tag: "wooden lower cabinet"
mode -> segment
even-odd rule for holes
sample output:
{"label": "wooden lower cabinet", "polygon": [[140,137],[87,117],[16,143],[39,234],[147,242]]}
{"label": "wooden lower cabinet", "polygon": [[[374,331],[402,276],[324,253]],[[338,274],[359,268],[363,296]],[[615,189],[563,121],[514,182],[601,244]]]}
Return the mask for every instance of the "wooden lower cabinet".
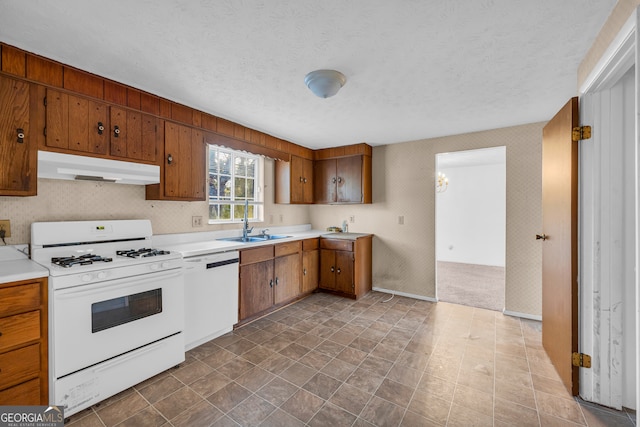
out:
{"label": "wooden lower cabinet", "polygon": [[258,247],[240,251],[239,315],[240,322],[262,315],[280,306],[296,299],[301,295],[301,271],[302,247],[301,240]]}
{"label": "wooden lower cabinet", "polygon": [[303,250],[302,255],[302,293],[309,293],[314,291],[318,288],[320,259],[319,242],[319,238],[315,238],[311,239],[305,239],[302,243]]}
{"label": "wooden lower cabinet", "polygon": [[0,405],[48,405],[48,365],[47,324],[47,278],[0,284]]}
{"label": "wooden lower cabinet", "polygon": [[335,238],[320,238],[320,270],[319,285],[320,289],[356,299],[372,290],[372,235],[364,235],[353,239]]}

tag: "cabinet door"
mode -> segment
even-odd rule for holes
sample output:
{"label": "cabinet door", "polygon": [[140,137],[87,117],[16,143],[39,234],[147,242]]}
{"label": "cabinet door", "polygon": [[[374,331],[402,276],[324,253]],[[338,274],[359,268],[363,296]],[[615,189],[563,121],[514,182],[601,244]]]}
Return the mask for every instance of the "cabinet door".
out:
{"label": "cabinet door", "polygon": [[327,159],[325,160],[319,160],[314,162],[314,197],[315,203],[334,203],[337,197],[336,188],[336,159]]}
{"label": "cabinet door", "polygon": [[156,148],[157,118],[135,111],[131,111],[116,107],[111,107],[111,140],[110,151],[111,155],[133,160],[139,160],[151,162],[156,162]]}
{"label": "cabinet door", "polygon": [[274,304],[277,304],[291,300],[301,294],[301,257],[299,253],[297,253],[275,258]]}
{"label": "cabinet door", "polygon": [[[0,195],[35,195],[36,189],[36,172],[35,147],[31,141],[29,133],[29,107],[30,91],[28,83],[0,76]],[[19,134],[23,134],[20,142]]]}
{"label": "cabinet door", "polygon": [[166,121],[165,126],[165,148],[164,171],[164,194],[166,198],[205,200],[205,147],[202,132],[188,127]]}
{"label": "cabinet door", "polygon": [[354,278],[354,252],[339,251],[335,251],[336,266],[335,271],[335,289],[342,292],[349,293],[355,293]]}
{"label": "cabinet door", "polygon": [[350,156],[336,159],[337,165],[337,203],[361,203],[363,194],[362,189],[362,156]]}
{"label": "cabinet door", "polygon": [[336,251],[327,249],[320,249],[320,276],[319,285],[321,288],[334,290],[336,287],[335,279],[336,257]]}
{"label": "cabinet door", "polygon": [[311,250],[302,252],[302,292],[304,293],[313,291],[318,287],[319,275],[319,250]]}
{"label": "cabinet door", "polygon": [[252,264],[240,266],[240,284],[239,319],[242,320],[261,312],[269,308],[273,305],[273,272],[273,260],[269,260]]}
{"label": "cabinet door", "polygon": [[290,186],[291,196],[291,203],[304,203],[304,189],[305,189],[303,165],[304,165],[302,158],[295,156],[291,156],[290,169],[290,178],[291,182]]}
{"label": "cabinet door", "polygon": [[45,144],[49,147],[94,154],[106,155],[109,142],[109,126],[108,105],[84,98],[71,95],[47,88],[46,119],[46,135]]}
{"label": "cabinet door", "polygon": [[309,204],[314,203],[314,165],[312,160],[308,159],[302,159],[303,192],[303,196],[302,203]]}

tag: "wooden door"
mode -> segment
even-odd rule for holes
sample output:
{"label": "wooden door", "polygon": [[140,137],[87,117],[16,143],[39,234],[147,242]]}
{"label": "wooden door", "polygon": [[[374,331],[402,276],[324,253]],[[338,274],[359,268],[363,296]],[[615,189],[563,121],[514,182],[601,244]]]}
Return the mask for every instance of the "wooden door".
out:
{"label": "wooden door", "polygon": [[206,200],[206,181],[207,169],[206,148],[203,134],[201,131],[194,129],[191,136],[190,153],[191,164],[189,166],[191,173],[190,182],[190,186],[187,192],[187,197],[196,200]]}
{"label": "wooden door", "polygon": [[537,237],[543,244],[542,333],[543,345],[567,389],[575,395],[579,393],[578,380],[578,368],[572,365],[572,353],[578,351],[577,223],[578,151],[577,142],[572,141],[572,129],[579,124],[578,98],[572,98],[543,129],[542,201],[543,209],[543,234]]}
{"label": "wooden door", "polygon": [[337,202],[342,203],[358,203],[362,202],[362,156],[350,156],[350,157],[337,158]]}
{"label": "wooden door", "polygon": [[336,266],[336,251],[328,249],[320,249],[320,274],[319,285],[321,288],[333,290],[336,288],[335,268]]}
{"label": "wooden door", "polygon": [[275,258],[275,273],[274,296],[274,303],[277,304],[291,300],[296,297],[301,293],[301,257],[299,253],[295,253],[284,256]]}
{"label": "wooden door", "polygon": [[206,149],[201,131],[166,121],[165,129],[164,187],[166,198],[171,198],[191,200],[205,200],[206,162]]}
{"label": "wooden door", "polygon": [[[35,149],[30,137],[29,103],[30,91],[28,83],[0,76],[0,195],[36,195],[36,168]],[[22,134],[23,138],[18,137]]]}
{"label": "wooden door", "polygon": [[354,278],[354,253],[345,251],[335,251],[336,261],[336,272],[335,270],[336,278],[336,290],[347,293],[355,293]]}
{"label": "wooden door", "polygon": [[304,293],[313,291],[318,288],[319,274],[319,250],[315,250],[303,251],[302,260],[302,292]]}
{"label": "wooden door", "polygon": [[269,260],[247,265],[240,266],[240,282],[239,321],[248,318],[269,308],[273,305],[273,289],[274,265],[273,260]]}
{"label": "wooden door", "polygon": [[314,176],[313,161],[309,159],[300,159],[302,164],[303,187],[303,191],[301,203],[310,204],[314,203]]}
{"label": "wooden door", "polygon": [[327,159],[325,160],[318,160],[314,162],[314,201],[319,204],[334,203],[337,199],[336,184],[337,180],[336,175],[336,159]]}
{"label": "wooden door", "polygon": [[[129,160],[140,160],[150,162],[156,162],[156,145],[157,123],[158,119],[153,116],[145,114],[135,111],[131,111],[116,107],[111,107],[111,125],[112,123],[110,153],[114,156],[122,157]],[[119,132],[115,134],[116,126]]]}
{"label": "wooden door", "polygon": [[47,88],[46,119],[46,137],[45,144],[49,147],[57,148],[85,153],[99,154],[103,155],[107,153],[109,142],[109,126],[108,105],[84,98],[71,95]]}
{"label": "wooden door", "polygon": [[291,156],[290,169],[290,199],[291,203],[304,203],[304,183],[303,160],[302,158],[295,156]]}

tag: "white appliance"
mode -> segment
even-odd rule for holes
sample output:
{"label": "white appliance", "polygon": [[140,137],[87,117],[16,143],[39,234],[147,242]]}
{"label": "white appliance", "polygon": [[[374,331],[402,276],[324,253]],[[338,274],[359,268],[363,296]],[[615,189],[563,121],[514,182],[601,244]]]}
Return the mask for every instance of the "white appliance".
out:
{"label": "white appliance", "polygon": [[152,236],[151,222],[147,220],[127,220],[123,221],[82,221],[33,223],[31,229],[31,258],[49,269],[49,347],[50,405],[65,405],[65,415],[71,415],[184,361],[184,282],[182,257],[179,253],[147,248]]}
{"label": "white appliance", "polygon": [[101,158],[45,151],[38,151],[38,178],[60,179],[67,180],[83,180],[140,185],[160,183],[160,170],[158,165],[153,165]]}
{"label": "white appliance", "polygon": [[239,251],[234,251],[190,257],[185,257],[185,349],[188,350],[231,331],[238,320],[238,309]]}

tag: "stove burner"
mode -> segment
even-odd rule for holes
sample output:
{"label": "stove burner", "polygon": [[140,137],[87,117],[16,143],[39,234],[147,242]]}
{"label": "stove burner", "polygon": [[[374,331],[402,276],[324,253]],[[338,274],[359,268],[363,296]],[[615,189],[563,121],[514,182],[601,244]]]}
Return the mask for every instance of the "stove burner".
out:
{"label": "stove burner", "polygon": [[63,257],[55,257],[51,258],[51,262],[56,265],[67,268],[71,267],[75,265],[89,265],[95,262],[111,262],[113,258],[106,258],[98,255],[90,254],[86,254],[76,257],[77,256]]}
{"label": "stove burner", "polygon": [[141,248],[136,250],[132,249],[128,250],[120,250],[116,251],[116,255],[123,256],[133,258],[145,257],[149,257],[161,255],[166,255],[170,254],[170,251],[161,250],[149,248]]}

